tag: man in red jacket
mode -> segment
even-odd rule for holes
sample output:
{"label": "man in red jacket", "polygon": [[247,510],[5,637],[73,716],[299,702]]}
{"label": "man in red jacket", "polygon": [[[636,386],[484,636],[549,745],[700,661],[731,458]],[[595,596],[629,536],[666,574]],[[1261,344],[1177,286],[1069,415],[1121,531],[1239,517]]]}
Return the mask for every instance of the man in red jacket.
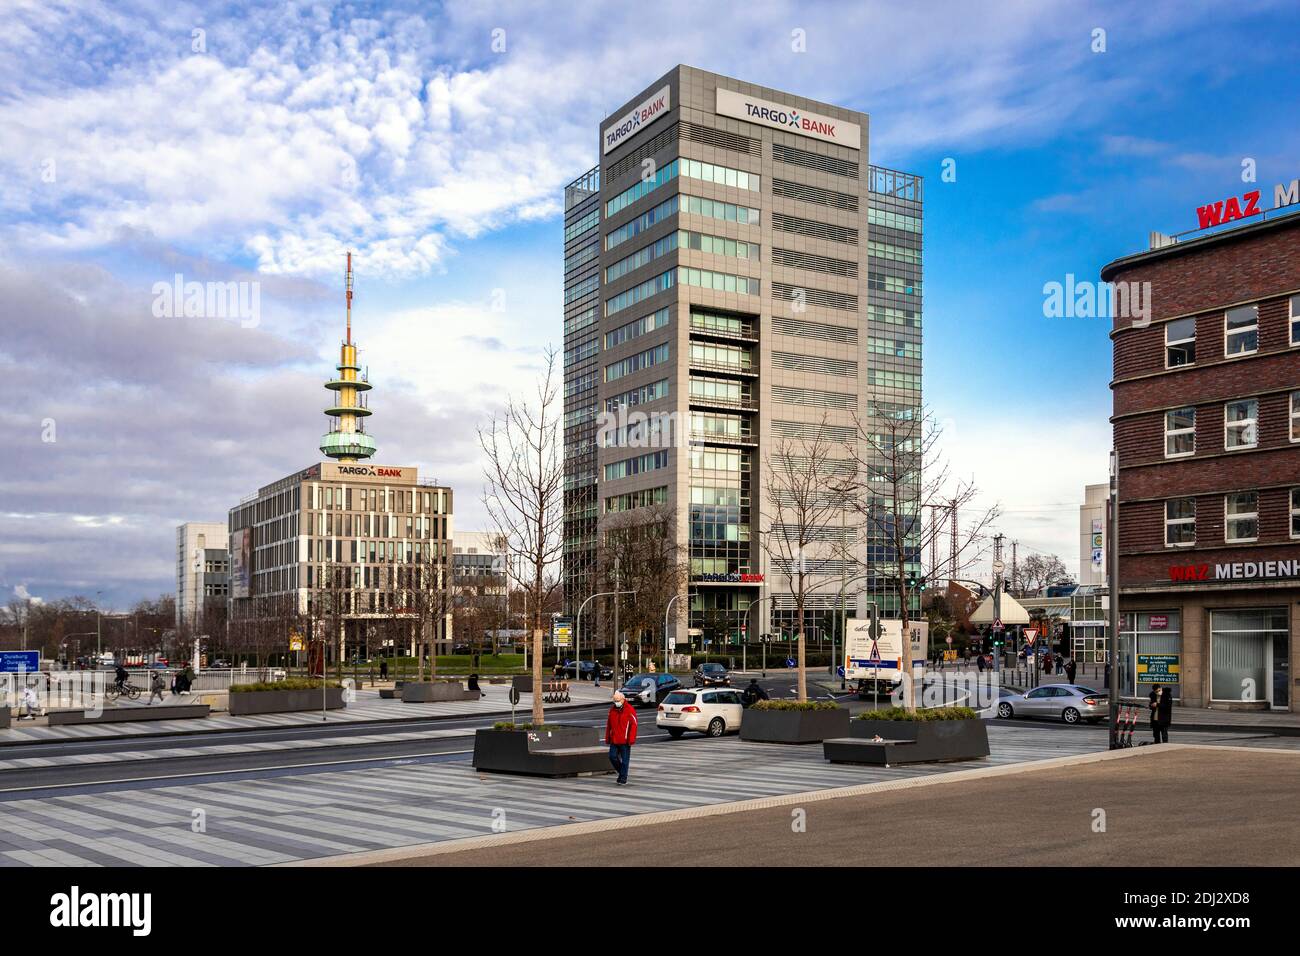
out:
{"label": "man in red jacket", "polygon": [[630,757],[631,746],[636,742],[637,728],[637,718],[634,707],[628,703],[621,692],[616,692],[608,715],[605,738],[610,748],[609,759],[618,775],[617,784],[626,786]]}

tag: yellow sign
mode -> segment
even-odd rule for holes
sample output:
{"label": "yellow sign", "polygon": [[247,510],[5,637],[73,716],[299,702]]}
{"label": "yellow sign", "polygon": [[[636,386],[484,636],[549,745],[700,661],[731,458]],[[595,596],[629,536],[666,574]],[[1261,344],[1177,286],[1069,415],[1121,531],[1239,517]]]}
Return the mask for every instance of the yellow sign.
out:
{"label": "yellow sign", "polygon": [[303,637],[296,632],[291,632],[289,642],[289,647],[290,651],[300,651],[305,650],[305,643]]}

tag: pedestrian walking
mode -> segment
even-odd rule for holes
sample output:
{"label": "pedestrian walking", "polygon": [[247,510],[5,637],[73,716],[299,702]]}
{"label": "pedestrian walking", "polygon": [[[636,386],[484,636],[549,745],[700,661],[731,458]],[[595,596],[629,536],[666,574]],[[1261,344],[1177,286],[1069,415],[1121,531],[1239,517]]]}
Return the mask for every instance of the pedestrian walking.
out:
{"label": "pedestrian walking", "polygon": [[1168,687],[1164,685],[1156,685],[1149,694],[1149,706],[1151,714],[1151,724],[1153,735],[1153,743],[1168,743],[1168,731],[1172,718],[1172,698]]}
{"label": "pedestrian walking", "polygon": [[1077,671],[1077,664],[1075,658],[1071,656],[1067,661],[1065,667],[1065,672],[1069,683],[1074,685]]}
{"label": "pedestrian walking", "polygon": [[387,660],[381,660],[380,665],[380,679],[387,682],[388,676],[388,667]]}
{"label": "pedestrian walking", "polygon": [[628,704],[622,692],[615,692],[607,719],[606,734],[606,742],[609,746],[609,759],[617,774],[617,785],[626,785],[630,760],[631,747],[635,744],[637,733],[637,718],[634,707]]}
{"label": "pedestrian walking", "polygon": [[25,713],[20,719],[25,719],[36,720],[36,712],[39,703],[38,696],[33,684],[28,684],[24,689],[22,693],[22,702]]}
{"label": "pedestrian walking", "polygon": [[983,655],[977,656],[977,667],[979,672],[983,673],[985,669],[985,660]]}
{"label": "pedestrian walking", "polygon": [[600,687],[600,670],[601,668],[598,659],[593,658],[593,687]]}
{"label": "pedestrian walking", "polygon": [[166,686],[160,671],[156,670],[151,674],[150,687],[150,697],[148,703],[151,706],[155,697],[162,703]]}

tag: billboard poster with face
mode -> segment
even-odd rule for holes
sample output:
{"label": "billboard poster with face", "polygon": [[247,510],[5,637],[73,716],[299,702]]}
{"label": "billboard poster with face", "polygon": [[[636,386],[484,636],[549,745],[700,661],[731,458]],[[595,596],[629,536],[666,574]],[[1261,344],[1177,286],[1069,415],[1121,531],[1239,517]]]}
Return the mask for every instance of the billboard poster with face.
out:
{"label": "billboard poster with face", "polygon": [[231,597],[235,599],[248,598],[251,593],[252,549],[251,529],[243,528],[232,533],[230,541],[230,575],[229,584]]}

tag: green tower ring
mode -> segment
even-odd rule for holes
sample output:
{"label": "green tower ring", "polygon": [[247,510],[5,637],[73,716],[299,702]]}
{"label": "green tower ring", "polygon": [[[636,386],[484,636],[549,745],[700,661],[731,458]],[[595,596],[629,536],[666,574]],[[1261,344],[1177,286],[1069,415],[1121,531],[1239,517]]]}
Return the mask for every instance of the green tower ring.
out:
{"label": "green tower ring", "polygon": [[352,387],[359,391],[364,391],[369,390],[373,387],[369,382],[360,380],[353,381],[339,380],[330,380],[325,383],[325,388],[333,390],[340,390],[345,387]]}
{"label": "green tower ring", "polygon": [[371,415],[372,411],[369,408],[361,406],[336,406],[325,409],[325,414],[337,417],[350,413],[358,417],[365,417]]}
{"label": "green tower ring", "polygon": [[354,458],[367,458],[373,456],[376,450],[376,443],[370,436],[359,432],[330,432],[322,436],[319,448],[322,453],[328,457],[335,458],[345,457]]}

